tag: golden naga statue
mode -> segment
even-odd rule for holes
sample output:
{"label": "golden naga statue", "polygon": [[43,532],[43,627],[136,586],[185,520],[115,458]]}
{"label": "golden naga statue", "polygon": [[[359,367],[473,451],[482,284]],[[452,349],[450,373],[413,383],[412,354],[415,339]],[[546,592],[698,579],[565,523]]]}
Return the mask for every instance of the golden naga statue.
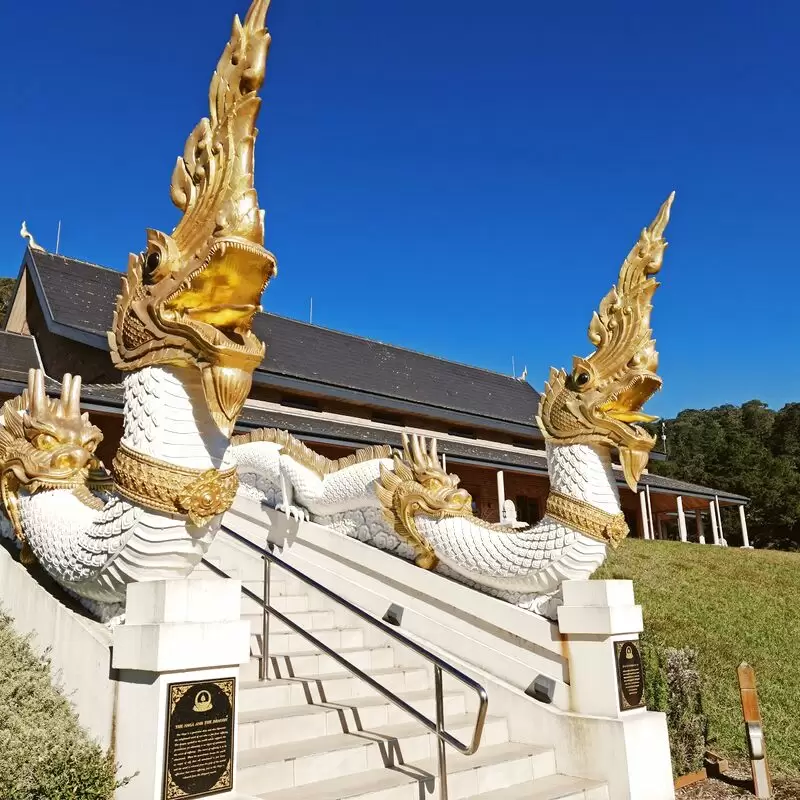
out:
{"label": "golden naga statue", "polygon": [[663,238],[673,196],[669,197],[623,263],[617,284],[602,302],[588,329],[595,352],[574,362],[572,372],[551,370],[537,416],[547,443],[551,488],[544,519],[532,527],[491,525],[473,516],[470,497],[440,465],[435,442],[406,436],[402,454],[380,446],[334,461],[317,454],[285,432],[265,430],[229,439],[265,349],[251,329],[262,292],[276,271],[276,260],[264,247],[264,222],[252,179],[255,126],[270,40],[265,24],[269,0],[254,0],[243,22],[237,18],[210,85],[210,114],[195,127],[172,174],[171,197],[183,214],[172,235],[148,230],[146,250],[130,257],[109,338],[113,362],[124,372],[124,432],[109,475],[95,458],[100,432],[79,409],[80,379],[64,376],[60,400],[47,399],[43,374],[32,372],[27,392],[4,406],[0,423],[0,493],[12,530],[25,545],[26,560],[36,559],[53,577],[109,619],[118,614],[129,582],[186,576],[206,553],[238,489],[296,517],[322,524],[523,607],[551,616],[562,580],[589,577],[627,532],[610,454],[617,449],[627,483],[634,489],[655,440],[638,424],[651,419],[641,409],[661,384],[650,324],[651,304],[666,244]]}
{"label": "golden naga statue", "polygon": [[650,325],[653,295],[666,244],[663,238],[673,198],[671,194],[622,264],[617,284],[603,300],[589,327],[589,337],[596,350],[586,358],[575,358],[572,371],[552,370],[540,403],[538,423],[547,441],[550,488],[545,517],[535,525],[518,527],[485,523],[472,513],[472,498],[440,464],[435,440],[428,442],[420,436],[405,436],[402,453],[359,452],[344,464],[327,461],[282,431],[258,431],[234,439],[234,450],[245,492],[296,516],[318,522],[523,607],[552,617],[562,580],[588,578],[628,531],[620,505],[611,452],[617,449],[627,483],[634,490],[655,440],[639,423],[654,420],[641,409],[662,383],[656,372],[658,359]]}
{"label": "golden naga statue", "polygon": [[113,363],[124,372],[124,434],[109,477],[93,455],[102,435],[79,410],[80,379],[64,376],[60,401],[47,400],[42,373],[31,374],[28,391],[4,407],[0,439],[0,469],[3,503],[17,537],[25,542],[27,560],[34,556],[56,580],[83,599],[104,604],[103,615],[112,616],[130,581],[186,576],[205,554],[238,487],[236,468],[229,453],[229,438],[266,348],[250,329],[264,289],[276,270],[276,259],[264,247],[264,219],[254,187],[255,127],[270,41],[265,22],[269,0],[254,0],[243,22],[234,18],[231,35],[210,82],[208,115],[192,131],[172,175],[171,197],[183,215],[171,235],[149,229],[145,252],[130,257],[109,336]]}

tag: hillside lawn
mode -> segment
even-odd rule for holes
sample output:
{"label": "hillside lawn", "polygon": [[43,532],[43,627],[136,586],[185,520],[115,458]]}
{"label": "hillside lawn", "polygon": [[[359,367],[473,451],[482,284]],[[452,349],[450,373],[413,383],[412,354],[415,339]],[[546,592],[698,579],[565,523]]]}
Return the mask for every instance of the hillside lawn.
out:
{"label": "hillside lawn", "polygon": [[768,756],[773,771],[789,775],[800,775],[800,554],[767,550],[748,550],[675,542],[657,542],[627,539],[594,576],[598,579],[632,578],[636,600],[643,608],[646,634],[656,635],[666,646],[696,648],[703,677],[703,699],[714,750],[732,759],[745,756],[744,728],[735,668],[744,661],[754,667],[764,721]]}

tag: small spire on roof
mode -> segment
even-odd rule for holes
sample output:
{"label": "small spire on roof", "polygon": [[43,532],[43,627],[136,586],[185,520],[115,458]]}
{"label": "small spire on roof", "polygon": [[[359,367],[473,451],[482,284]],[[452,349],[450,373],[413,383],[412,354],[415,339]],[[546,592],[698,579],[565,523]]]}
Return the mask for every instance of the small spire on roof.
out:
{"label": "small spire on roof", "polygon": [[43,251],[44,249],[35,241],[33,236],[27,228],[26,221],[23,220],[20,231],[20,236],[27,241],[28,245],[31,249]]}
{"label": "small spire on roof", "polygon": [[525,366],[521,375],[518,379],[518,380],[522,381],[526,381],[527,379],[528,369],[527,371],[527,366]]}

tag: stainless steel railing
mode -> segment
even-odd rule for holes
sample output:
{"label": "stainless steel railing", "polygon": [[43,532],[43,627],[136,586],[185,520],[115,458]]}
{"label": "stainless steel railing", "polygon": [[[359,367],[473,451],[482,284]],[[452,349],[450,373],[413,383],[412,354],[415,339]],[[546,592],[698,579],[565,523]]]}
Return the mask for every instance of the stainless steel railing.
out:
{"label": "stainless steel railing", "polygon": [[[261,556],[264,564],[264,598],[243,586],[242,593],[262,606],[262,649],[259,666],[259,680],[269,681],[269,630],[272,617],[300,635],[314,647],[327,655],[394,705],[412,717],[437,737],[439,798],[448,799],[446,755],[446,745],[465,755],[471,755],[478,751],[488,708],[488,697],[485,689],[475,681],[436,655],[388,625],[285,562],[268,549],[260,547],[223,524],[222,531]],[[430,719],[393,692],[272,606],[270,600],[271,568],[273,564],[331,600],[389,638],[409,649],[433,666],[435,698],[435,720]],[[476,693],[479,701],[476,721],[470,742],[466,745],[446,730],[444,715],[443,677],[445,673]],[[218,567],[204,559],[203,564],[221,577],[231,577]]]}

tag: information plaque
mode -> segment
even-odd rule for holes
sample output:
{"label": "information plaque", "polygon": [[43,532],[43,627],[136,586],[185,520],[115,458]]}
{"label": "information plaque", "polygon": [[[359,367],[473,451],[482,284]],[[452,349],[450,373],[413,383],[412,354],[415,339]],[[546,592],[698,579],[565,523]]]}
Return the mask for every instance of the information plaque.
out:
{"label": "information plaque", "polygon": [[205,797],[233,790],[234,721],[235,678],[205,682],[172,683],[167,686],[167,708],[163,800],[179,800]]}
{"label": "information plaque", "polygon": [[644,669],[640,651],[637,641],[619,641],[614,643],[620,710],[625,711],[645,706],[644,697]]}

